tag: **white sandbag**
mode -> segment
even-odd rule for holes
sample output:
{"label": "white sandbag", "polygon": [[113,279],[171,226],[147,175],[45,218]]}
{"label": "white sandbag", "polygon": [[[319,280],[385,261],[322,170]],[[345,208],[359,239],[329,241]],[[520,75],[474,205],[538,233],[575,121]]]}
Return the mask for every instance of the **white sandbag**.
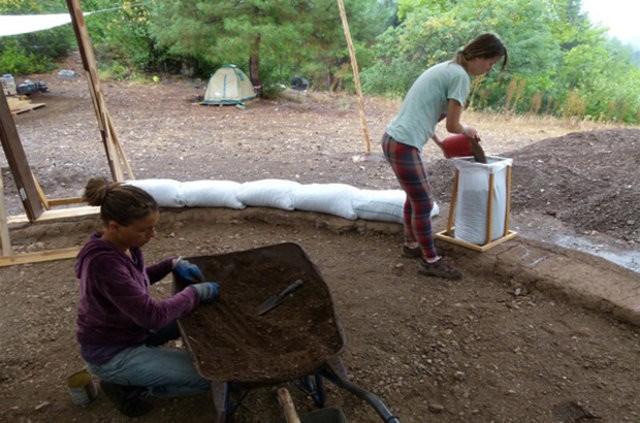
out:
{"label": "white sandbag", "polygon": [[226,180],[199,180],[195,181],[182,182],[181,197],[186,207],[222,207],[236,209],[242,209],[247,206],[236,197],[241,186],[238,182]]}
{"label": "white sandbag", "polygon": [[288,210],[294,210],[293,199],[293,190],[300,186],[300,183],[293,181],[278,179],[264,179],[261,180],[242,183],[237,194],[237,199],[248,206],[257,206],[278,208]]}
{"label": "white sandbag", "polygon": [[[490,188],[493,196],[492,203],[491,226],[490,241],[503,237],[505,226],[507,195],[507,186],[506,182],[507,167],[512,166],[513,160],[499,157],[487,157],[487,164],[475,163],[472,158],[454,159],[454,164],[459,171],[458,188],[455,210],[455,223],[454,238],[478,245],[487,244],[488,197]],[[490,174],[494,174],[493,185],[489,187]]]}
{"label": "white sandbag", "polygon": [[[359,219],[403,223],[403,212],[406,193],[402,190],[370,190],[362,189],[357,193],[352,202],[353,207]],[[438,216],[440,209],[434,200],[431,212],[431,217]]]}
{"label": "white sandbag", "polygon": [[142,179],[138,180],[129,180],[125,183],[142,189],[149,193],[161,207],[183,207],[184,203],[181,198],[181,182],[171,179]]}
{"label": "white sandbag", "polygon": [[352,186],[346,184],[334,183],[328,184],[303,184],[296,188],[293,193],[293,202],[294,208],[298,210],[311,211],[330,214],[342,217],[346,219],[354,220],[358,217],[353,208],[352,201],[359,190]]}

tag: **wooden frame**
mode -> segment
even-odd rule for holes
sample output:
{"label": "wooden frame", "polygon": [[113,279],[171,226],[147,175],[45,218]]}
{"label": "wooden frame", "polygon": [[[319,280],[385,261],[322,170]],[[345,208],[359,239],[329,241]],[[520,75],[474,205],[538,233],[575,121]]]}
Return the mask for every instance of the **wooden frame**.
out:
{"label": "wooden frame", "polygon": [[479,245],[455,238],[455,231],[454,222],[457,199],[459,180],[459,171],[457,168],[454,177],[453,188],[449,210],[446,230],[436,233],[436,238],[479,252],[484,252],[515,237],[518,233],[510,230],[510,210],[511,202],[510,198],[511,188],[512,166],[507,166],[506,173],[506,204],[504,228],[502,236],[492,241],[491,238],[492,231],[493,207],[493,195],[494,173],[489,173],[488,190],[488,199],[486,225],[486,235],[485,244]]}
{"label": "wooden frame", "polygon": [[[6,211],[2,178],[0,173],[0,238],[2,249],[2,256],[0,256],[0,267],[9,265],[54,260],[74,257],[80,247],[65,248],[26,254],[14,255],[12,250],[9,229],[9,223],[26,223],[48,221],[65,218],[98,214],[96,207],[81,207],[51,210],[55,206],[66,206],[83,202],[81,198],[75,197],[56,199],[48,199],[29,167],[4,91],[0,93],[0,139],[27,215],[7,216]],[[79,0],[66,0],[85,72],[98,125],[112,177],[114,181],[125,181],[125,171],[131,179],[135,179],[133,172],[122,146],[119,142],[101,90],[98,72],[92,45],[80,6]]]}

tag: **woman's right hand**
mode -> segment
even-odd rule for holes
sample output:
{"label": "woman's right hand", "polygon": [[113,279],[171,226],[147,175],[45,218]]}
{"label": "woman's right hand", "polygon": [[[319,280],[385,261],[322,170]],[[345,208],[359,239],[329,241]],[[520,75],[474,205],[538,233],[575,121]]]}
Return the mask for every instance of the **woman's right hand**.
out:
{"label": "woman's right hand", "polygon": [[479,140],[479,136],[477,130],[472,126],[467,125],[463,125],[463,129],[462,133],[465,135],[470,138]]}

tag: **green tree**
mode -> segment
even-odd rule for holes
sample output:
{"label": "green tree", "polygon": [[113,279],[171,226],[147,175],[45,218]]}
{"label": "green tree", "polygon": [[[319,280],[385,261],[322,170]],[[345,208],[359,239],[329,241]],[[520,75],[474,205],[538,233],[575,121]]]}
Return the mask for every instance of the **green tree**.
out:
{"label": "green tree", "polygon": [[[157,0],[154,5],[150,29],[159,47],[166,49],[169,55],[188,58],[210,70],[223,63],[247,64],[254,85],[263,86],[286,80],[294,74],[301,72],[318,80],[330,79],[344,64],[344,58],[348,56],[335,0],[273,0],[268,2],[261,0],[252,0],[221,2],[174,0]],[[390,4],[381,4],[374,0],[349,0],[346,4],[352,34],[356,40],[365,40],[356,43],[359,53],[364,52],[362,57],[373,57],[366,52],[367,39],[373,39],[377,31],[381,31],[384,20],[393,15],[387,11],[392,10]]]}
{"label": "green tree", "polygon": [[637,57],[631,49],[608,39],[604,30],[593,26],[587,15],[581,12],[581,0],[398,0],[398,12],[401,22],[397,27],[389,28],[378,40],[379,61],[363,72],[363,85],[367,92],[403,95],[418,75],[427,67],[452,57],[457,49],[478,33],[488,31],[498,33],[508,46],[510,63],[507,72],[501,75],[493,73],[475,83],[471,103],[475,108],[504,109],[515,112],[549,112],[567,116],[575,116],[631,122],[638,119],[639,99],[636,94],[639,69],[636,62]]}
{"label": "green tree", "polygon": [[[374,85],[373,81],[392,83],[394,92],[406,91],[415,78],[426,68],[439,62],[453,58],[456,51],[481,32],[496,32],[507,44],[511,63],[506,74],[491,73],[478,89],[474,103],[475,107],[502,107],[506,99],[506,88],[512,78],[527,80],[524,90],[534,91],[551,84],[553,73],[561,59],[559,46],[548,30],[549,23],[555,16],[543,1],[517,0],[471,0],[447,1],[405,0],[399,2],[399,11],[404,10],[406,14],[404,21],[396,28],[390,28],[380,39],[381,62],[372,69],[368,69],[364,74],[365,86],[376,92],[386,91],[385,86]],[[385,75],[396,72],[402,68],[406,69],[401,85],[395,85],[391,78],[379,78],[379,74]],[[391,67],[392,73],[386,70],[387,65]]]}
{"label": "green tree", "polygon": [[[0,38],[0,72],[17,74],[40,73],[53,69],[54,61],[65,56],[72,47],[74,38],[71,29],[66,26],[43,31]],[[67,12],[66,6],[55,0],[0,0],[0,14],[16,15],[21,14],[62,13]]]}

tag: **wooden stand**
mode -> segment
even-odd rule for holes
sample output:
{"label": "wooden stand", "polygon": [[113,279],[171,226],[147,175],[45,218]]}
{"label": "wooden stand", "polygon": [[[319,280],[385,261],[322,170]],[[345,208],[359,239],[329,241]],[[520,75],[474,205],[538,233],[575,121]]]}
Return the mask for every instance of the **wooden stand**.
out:
{"label": "wooden stand", "polygon": [[491,239],[492,229],[493,207],[493,195],[494,173],[489,173],[486,230],[486,237],[485,244],[481,245],[474,244],[454,237],[455,233],[454,221],[458,190],[459,180],[459,171],[457,168],[455,174],[446,230],[436,233],[436,238],[470,249],[481,252],[486,251],[498,245],[515,237],[517,233],[509,229],[510,201],[511,183],[512,167],[507,165],[506,174],[506,204],[504,230],[502,236],[492,241]]}
{"label": "wooden stand", "polygon": [[[4,197],[4,189],[1,173],[0,175],[0,239],[2,247],[2,255],[0,255],[0,267],[4,267],[13,265],[58,260],[72,258],[76,256],[80,248],[79,246],[28,253],[14,254],[10,239],[9,225],[14,224],[27,224],[32,222],[26,214],[11,216],[7,216]],[[35,222],[53,221],[62,219],[85,216],[96,215],[99,213],[99,207],[83,206],[56,210],[46,210],[37,218]],[[47,201],[45,196],[43,203],[47,206],[54,204],[65,204],[74,203],[73,199],[51,200]]]}

